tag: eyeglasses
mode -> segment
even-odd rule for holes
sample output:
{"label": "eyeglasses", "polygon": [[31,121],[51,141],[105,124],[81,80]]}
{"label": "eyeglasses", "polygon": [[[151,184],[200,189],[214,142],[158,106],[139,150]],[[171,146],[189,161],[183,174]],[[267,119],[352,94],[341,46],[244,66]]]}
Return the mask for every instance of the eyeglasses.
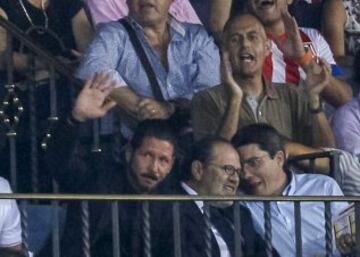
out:
{"label": "eyeglasses", "polygon": [[260,167],[263,163],[263,158],[264,158],[270,155],[266,154],[262,156],[260,156],[252,157],[246,160],[242,160],[241,162],[241,166],[242,166],[241,170],[245,169],[247,167],[252,168],[256,168]]}
{"label": "eyeglasses", "polygon": [[223,170],[227,175],[232,176],[236,173],[238,175],[240,175],[241,171],[241,168],[236,168],[232,165],[221,165],[214,163],[208,163],[208,165],[212,165],[219,168]]}

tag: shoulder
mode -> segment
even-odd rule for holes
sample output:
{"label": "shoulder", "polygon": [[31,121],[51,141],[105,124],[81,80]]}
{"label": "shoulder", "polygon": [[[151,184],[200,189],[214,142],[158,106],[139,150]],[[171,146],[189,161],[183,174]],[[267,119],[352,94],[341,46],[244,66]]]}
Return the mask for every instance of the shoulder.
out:
{"label": "shoulder", "polygon": [[10,187],[9,182],[5,179],[1,177],[0,178],[0,193],[12,193],[12,191]]}
{"label": "shoulder", "polygon": [[360,121],[360,100],[356,98],[353,99],[353,100],[348,103],[337,110],[334,115],[333,119],[335,120],[339,119],[344,121],[350,117],[355,117],[356,115],[359,119],[359,123]]}
{"label": "shoulder", "polygon": [[198,91],[194,96],[192,100],[192,105],[196,107],[200,104],[204,107],[207,105],[212,103],[219,106],[226,105],[226,92],[224,86],[220,85],[218,85],[213,87]]}
{"label": "shoulder", "polygon": [[320,174],[294,174],[295,177],[297,185],[301,187],[308,192],[304,192],[305,195],[342,195],[342,192],[339,186],[336,181],[332,178],[328,176]]}

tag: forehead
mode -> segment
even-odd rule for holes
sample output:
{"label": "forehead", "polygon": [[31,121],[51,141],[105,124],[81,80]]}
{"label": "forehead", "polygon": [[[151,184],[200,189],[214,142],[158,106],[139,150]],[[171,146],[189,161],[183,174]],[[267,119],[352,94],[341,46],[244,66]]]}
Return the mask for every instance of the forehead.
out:
{"label": "forehead", "polygon": [[143,151],[156,151],[157,153],[161,153],[167,155],[173,155],[174,153],[174,147],[172,143],[166,140],[160,139],[153,137],[144,137],[140,146],[139,146],[138,150]]}
{"label": "forehead", "polygon": [[250,158],[266,153],[266,152],[260,149],[258,144],[248,144],[250,145],[245,145],[238,148],[237,149],[242,159],[246,159]]}
{"label": "forehead", "polygon": [[236,18],[235,19],[231,24],[227,32],[229,36],[241,33],[254,32],[265,35],[265,31],[263,27],[259,21],[254,17],[250,15],[243,15],[243,16]]}
{"label": "forehead", "polygon": [[229,144],[221,143],[219,143],[213,146],[211,159],[216,162],[218,162],[222,164],[232,164],[234,165],[240,162],[239,154],[233,146]]}

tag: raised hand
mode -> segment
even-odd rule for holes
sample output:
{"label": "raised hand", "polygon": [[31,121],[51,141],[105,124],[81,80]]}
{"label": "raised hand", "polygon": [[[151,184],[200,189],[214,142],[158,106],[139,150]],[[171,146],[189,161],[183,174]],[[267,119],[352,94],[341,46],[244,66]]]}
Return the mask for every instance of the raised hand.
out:
{"label": "raised hand", "polygon": [[167,119],[175,112],[175,108],[171,103],[165,102],[160,102],[153,99],[148,98],[144,98],[139,101],[138,106],[137,116],[138,120],[153,119]]}
{"label": "raised hand", "polygon": [[222,53],[221,74],[222,83],[226,88],[230,97],[233,98],[242,99],[243,95],[243,91],[234,78],[230,61],[229,54],[225,49]]}
{"label": "raised hand", "polygon": [[314,109],[317,109],[318,105],[320,102],[319,100],[320,94],[329,83],[330,83],[331,71],[330,65],[327,64],[324,60],[320,59],[318,64],[314,59],[309,63],[307,70],[307,74],[305,82],[306,86],[306,90],[309,100],[310,107]]}
{"label": "raised hand", "polygon": [[295,61],[296,61],[302,58],[305,53],[305,52],[298,25],[294,17],[291,16],[288,11],[283,11],[282,13],[282,17],[285,28],[286,34],[286,36],[280,38],[275,36],[273,40],[286,57],[290,58]]}
{"label": "raised hand", "polygon": [[81,122],[85,121],[89,119],[93,119],[102,117],[112,108],[117,104],[114,101],[108,98],[109,94],[113,89],[115,85],[114,81],[110,79],[109,75],[105,73],[97,73],[86,81],[85,85],[76,99],[72,112],[73,118]]}

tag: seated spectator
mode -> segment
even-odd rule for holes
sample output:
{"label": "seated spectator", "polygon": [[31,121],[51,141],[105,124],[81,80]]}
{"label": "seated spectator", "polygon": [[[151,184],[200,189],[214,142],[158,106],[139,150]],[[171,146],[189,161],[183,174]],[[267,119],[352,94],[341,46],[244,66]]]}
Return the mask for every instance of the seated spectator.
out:
{"label": "seated spectator", "polygon": [[252,123],[265,122],[270,124],[277,128],[283,136],[296,142],[311,146],[332,146],[334,141],[331,129],[325,116],[321,109],[319,95],[323,89],[327,87],[330,71],[325,65],[321,64],[322,69],[321,73],[316,73],[312,67],[307,70],[306,95],[297,88],[284,84],[280,85],[263,80],[263,63],[270,50],[270,42],[267,38],[263,27],[258,19],[252,15],[244,14],[233,18],[228,22],[224,31],[223,50],[223,81],[221,85],[199,92],[194,96],[192,106],[192,120],[195,139],[203,138],[211,134],[217,134],[230,140],[240,128]]}
{"label": "seated spectator", "polygon": [[334,132],[337,147],[344,150],[356,155],[360,155],[360,92],[358,96],[354,97],[352,101],[347,104],[336,111],[331,121],[332,128]]}
{"label": "seated spectator", "polygon": [[[183,180],[178,182],[167,192],[168,194],[218,196],[235,196],[239,183],[239,173],[241,169],[239,156],[235,149],[227,140],[216,139],[206,139],[196,144],[188,154],[183,169]],[[216,202],[208,202],[210,206],[211,224],[211,256],[217,257],[224,256],[235,256],[235,244],[241,245],[242,252],[244,257],[257,256],[255,257],[267,256],[265,250],[265,246],[264,242],[254,230],[249,211],[245,207],[240,206],[241,222],[241,241],[236,242],[234,236],[234,213],[232,201],[220,201]],[[185,201],[180,203],[181,248],[182,256],[191,257],[203,257],[208,256],[206,253],[206,222],[204,212],[204,201]],[[153,238],[152,242],[154,251],[152,256],[161,257],[170,257],[174,256],[174,250],[173,225],[171,207],[170,203],[154,203],[152,215],[153,224],[152,231]],[[273,256],[279,256],[274,250]]]}
{"label": "seated spectator", "polygon": [[[240,130],[233,139],[234,144],[238,151],[242,162],[241,183],[240,187],[245,194],[264,196],[308,196],[312,195],[321,196],[339,196],[343,195],[341,190],[335,181],[331,178],[323,175],[313,174],[295,174],[290,170],[284,169],[283,165],[286,160],[283,143],[281,137],[274,128],[265,124],[252,124]],[[301,203],[301,218],[302,250],[303,256],[325,256],[325,227],[324,204],[320,202]],[[292,257],[296,256],[296,247],[294,243],[295,233],[294,208],[292,202],[271,202],[272,243],[275,249],[284,257]],[[265,232],[264,225],[264,205],[260,202],[245,202],[242,204],[250,209],[255,227],[255,228],[263,237]],[[331,207],[332,215],[336,216],[343,208],[347,207],[347,203],[337,202],[332,202]],[[335,251],[334,256],[340,256]]]}
{"label": "seated spectator", "polygon": [[[101,23],[118,20],[128,15],[128,8],[126,0],[104,0],[100,1],[94,0],[85,0],[86,4],[89,11],[91,15],[92,21],[95,26]],[[202,24],[201,23],[189,0],[174,0],[170,7],[169,12],[174,18],[181,22],[186,22],[198,24]]]}
{"label": "seated spectator", "polygon": [[[28,34],[33,39],[35,43],[45,48],[56,56],[61,56],[65,58],[77,58],[78,53],[85,50],[92,38],[92,29],[85,13],[82,1],[78,0],[18,0],[14,1],[10,0],[0,0],[0,15],[14,24],[20,29]],[[27,54],[23,50],[20,41],[13,39],[13,60],[15,70],[20,71],[26,70],[28,59]],[[5,56],[7,45],[7,33],[5,29],[0,26],[0,70],[4,70],[6,66],[6,60]],[[39,60],[35,60],[38,68],[45,67]]]}
{"label": "seated spectator", "polygon": [[[9,199],[0,200],[0,251],[7,251],[22,252],[23,250],[22,246],[21,223],[20,219],[21,219],[18,207],[15,200]],[[4,178],[0,177],[0,192],[7,194],[12,193],[9,183]]]}
{"label": "seated spectator", "polygon": [[[125,138],[129,138],[136,123],[145,119],[167,119],[178,110],[189,110],[189,101],[195,92],[218,84],[220,79],[219,72],[219,56],[218,49],[211,38],[201,25],[197,25],[179,22],[168,16],[171,0],[148,2],[128,0],[129,16],[120,22],[112,22],[105,24],[98,30],[98,34],[86,53],[77,74],[78,78],[85,79],[95,72],[108,72],[116,82],[116,87],[110,95],[117,103],[120,110],[122,125],[121,130]],[[135,50],[123,24],[128,24],[128,28],[134,30],[135,37],[138,38],[152,69],[155,74],[151,75],[144,68]],[[112,120],[107,120],[102,124],[111,132]]]}
{"label": "seated spectator", "polygon": [[335,107],[339,107],[351,100],[352,94],[350,86],[343,81],[337,78],[341,73],[333,58],[333,55],[326,41],[317,30],[305,28],[298,28],[295,21],[287,12],[288,4],[293,1],[263,1],[247,0],[249,11],[256,16],[264,25],[268,37],[276,43],[272,45],[271,55],[268,56],[265,62],[264,71],[265,77],[273,82],[284,82],[298,84],[306,77],[306,70],[308,69],[309,59],[314,58],[320,58],[331,65],[332,70],[332,74],[329,85],[325,88],[321,94],[325,101]]}
{"label": "seated spectator", "polygon": [[[75,102],[74,107],[68,119],[60,122],[49,144],[47,158],[49,167],[59,185],[61,192],[74,193],[119,194],[145,194],[155,189],[160,182],[169,174],[174,164],[176,151],[176,139],[172,130],[165,120],[149,120],[141,122],[137,128],[126,151],[126,162],[118,164],[107,161],[102,154],[92,155],[79,146],[80,123],[89,120],[102,117],[116,104],[108,98],[114,84],[108,77],[102,74],[97,74],[88,80]],[[90,202],[89,207],[90,218],[91,250],[92,256],[112,256],[111,238],[106,237],[112,233],[107,233],[111,227],[111,219],[110,202]],[[136,236],[137,231],[135,227],[139,204],[135,202],[120,202],[119,206],[121,245],[121,256],[133,257],[138,249],[133,247],[132,241]],[[81,250],[81,217],[79,205],[75,203],[68,206],[66,225],[62,242],[63,256],[70,257],[78,257]],[[48,256],[50,249],[45,249],[39,256]]]}

